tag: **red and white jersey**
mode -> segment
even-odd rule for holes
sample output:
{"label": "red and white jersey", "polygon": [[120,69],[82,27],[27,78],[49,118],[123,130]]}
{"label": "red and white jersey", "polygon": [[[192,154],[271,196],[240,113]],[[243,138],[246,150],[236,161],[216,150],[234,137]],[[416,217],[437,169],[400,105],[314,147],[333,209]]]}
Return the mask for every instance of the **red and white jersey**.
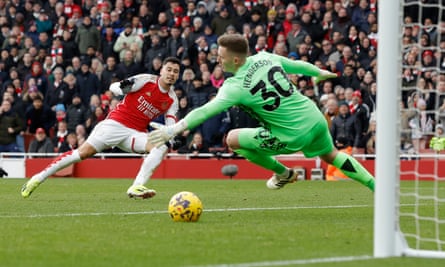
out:
{"label": "red and white jersey", "polygon": [[[129,78],[135,81],[130,92],[126,94],[123,100],[109,113],[108,118],[116,121],[128,127],[136,130],[145,132],[150,122],[155,118],[164,113],[165,118],[165,124],[170,125],[176,122],[176,114],[178,110],[178,100],[174,91],[168,88],[168,92],[158,86],[158,76],[147,74],[139,74]],[[116,86],[116,84],[112,85],[110,86]]]}

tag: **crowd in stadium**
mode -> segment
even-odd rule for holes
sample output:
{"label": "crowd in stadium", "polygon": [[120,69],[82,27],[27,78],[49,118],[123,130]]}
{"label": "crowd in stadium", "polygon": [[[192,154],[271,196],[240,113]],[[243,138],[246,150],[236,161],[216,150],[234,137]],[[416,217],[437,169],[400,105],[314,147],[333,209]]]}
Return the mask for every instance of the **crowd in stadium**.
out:
{"label": "crowd in stadium", "polygon": [[[163,0],[47,0],[0,0],[0,78],[2,103],[0,109],[0,152],[62,152],[75,148],[84,141],[96,124],[121,100],[108,90],[111,83],[139,73],[158,74],[164,58],[171,56],[179,58],[182,64],[180,79],[174,88],[180,103],[178,120],[191,110],[211,100],[226,77],[217,62],[217,37],[225,33],[240,33],[248,38],[252,54],[267,51],[293,59],[311,62],[319,67],[338,73],[338,78],[315,85],[308,77],[295,75],[289,77],[299,91],[317,103],[327,119],[335,145],[341,149],[351,148],[354,153],[374,153],[375,137],[376,84],[378,39],[377,0],[307,0],[297,1],[275,0],[227,1]],[[433,8],[417,9],[408,5],[405,11],[405,26],[403,30],[403,97],[401,105],[408,107],[418,107],[421,111],[406,110],[402,116],[402,126],[405,130],[402,146],[405,150],[419,145],[418,140],[427,139],[429,133],[443,129],[436,111],[445,111],[445,80],[444,71],[445,22],[441,22],[442,14]],[[230,128],[253,127],[258,124],[237,106],[229,110],[207,121],[188,136],[188,144],[178,152],[193,152],[224,151],[224,136]]]}

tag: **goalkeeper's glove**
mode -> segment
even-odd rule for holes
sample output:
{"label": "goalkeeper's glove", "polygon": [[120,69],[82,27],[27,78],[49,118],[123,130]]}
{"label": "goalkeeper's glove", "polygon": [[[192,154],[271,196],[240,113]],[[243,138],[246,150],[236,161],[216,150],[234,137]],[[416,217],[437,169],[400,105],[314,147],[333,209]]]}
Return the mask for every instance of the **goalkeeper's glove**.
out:
{"label": "goalkeeper's glove", "polygon": [[150,122],[150,126],[155,129],[148,134],[148,141],[157,147],[161,146],[171,139],[176,135],[182,132],[186,129],[187,129],[186,122],[182,120],[172,125],[166,126],[162,124],[154,122]]}
{"label": "goalkeeper's glove", "polygon": [[320,71],[319,75],[314,78],[314,83],[316,84],[320,82],[321,81],[332,78],[336,78],[337,76],[337,74],[326,70],[320,70]]}

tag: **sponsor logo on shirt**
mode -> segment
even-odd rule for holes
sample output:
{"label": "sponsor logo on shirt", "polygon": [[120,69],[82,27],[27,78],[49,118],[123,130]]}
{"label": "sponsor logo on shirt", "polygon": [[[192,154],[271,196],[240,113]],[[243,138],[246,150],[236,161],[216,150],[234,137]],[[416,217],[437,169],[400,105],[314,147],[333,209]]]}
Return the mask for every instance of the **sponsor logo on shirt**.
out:
{"label": "sponsor logo on shirt", "polygon": [[[137,109],[147,116],[152,119],[153,118],[157,116],[162,112],[155,107],[142,96],[141,95],[138,99],[138,104]],[[165,103],[161,104],[164,105],[164,104]]]}

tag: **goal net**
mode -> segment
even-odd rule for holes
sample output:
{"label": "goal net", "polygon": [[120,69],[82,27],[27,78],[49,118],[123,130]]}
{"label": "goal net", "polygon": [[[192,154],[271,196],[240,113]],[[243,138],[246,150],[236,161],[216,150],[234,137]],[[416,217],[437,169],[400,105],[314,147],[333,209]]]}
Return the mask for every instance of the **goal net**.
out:
{"label": "goal net", "polygon": [[432,257],[445,258],[445,155],[442,151],[445,147],[445,137],[442,126],[445,122],[445,13],[444,9],[445,1],[439,0],[401,0],[397,1],[379,1],[379,35],[377,116],[375,216],[374,217],[374,257],[405,256]]}

